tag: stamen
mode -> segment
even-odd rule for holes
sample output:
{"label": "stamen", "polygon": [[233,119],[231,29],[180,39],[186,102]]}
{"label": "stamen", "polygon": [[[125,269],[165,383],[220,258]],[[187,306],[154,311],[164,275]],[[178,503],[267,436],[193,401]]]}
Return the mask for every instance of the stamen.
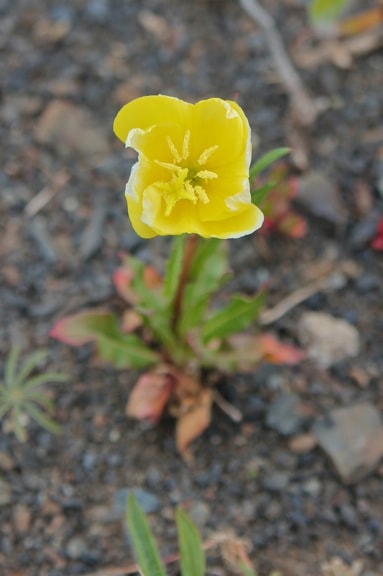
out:
{"label": "stamen", "polygon": [[155,163],[164,168],[172,171],[173,173],[174,171],[177,172],[180,168],[180,167],[173,163],[169,163],[160,161],[158,160],[154,160]]}
{"label": "stamen", "polygon": [[170,136],[167,136],[167,141],[169,149],[173,157],[176,162],[180,162],[181,161],[183,156],[181,157],[179,154],[177,149]]}
{"label": "stamen", "polygon": [[198,164],[202,165],[205,164],[210,157],[219,147],[218,145],[214,145],[204,150],[201,154],[198,159]]}
{"label": "stamen", "polygon": [[190,130],[186,130],[185,134],[182,147],[182,159],[187,159],[189,155],[190,135]]}
{"label": "stamen", "polygon": [[217,174],[211,171],[207,170],[201,170],[203,171],[199,171],[196,175],[197,178],[206,179],[214,179],[218,177]]}
{"label": "stamen", "polygon": [[199,186],[195,186],[194,189],[194,191],[198,199],[198,200],[203,201],[201,202],[205,204],[209,203],[209,198],[206,192],[203,187]]}

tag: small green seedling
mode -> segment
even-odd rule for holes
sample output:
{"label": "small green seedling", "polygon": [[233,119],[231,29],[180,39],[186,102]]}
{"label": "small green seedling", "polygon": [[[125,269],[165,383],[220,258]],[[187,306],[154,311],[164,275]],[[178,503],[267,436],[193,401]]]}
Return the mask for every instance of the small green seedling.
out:
{"label": "small green seedling", "polygon": [[24,443],[27,439],[26,425],[29,416],[45,429],[53,433],[57,433],[61,430],[59,426],[49,418],[55,412],[53,403],[41,387],[48,382],[63,382],[67,380],[67,376],[53,372],[34,375],[40,363],[46,358],[47,354],[46,350],[40,350],[29,355],[22,364],[18,367],[20,356],[20,349],[13,346],[6,360],[3,379],[0,383],[0,419],[6,415],[10,424],[18,440]]}
{"label": "small green seedling", "polygon": [[[161,558],[150,527],[146,518],[133,492],[128,498],[126,512],[126,522],[131,538],[134,552],[138,563],[139,571],[142,576],[167,576],[164,563]],[[206,561],[203,543],[199,531],[185,511],[178,507],[176,511],[176,520],[178,539],[180,575],[185,576],[206,576]],[[231,542],[232,554],[232,559],[231,563],[234,573],[244,576],[257,576],[243,547],[243,543],[229,535],[217,534],[216,538],[210,538],[210,544],[206,544],[205,548],[211,547],[211,545],[226,546]],[[279,573],[273,573],[269,576],[283,576]],[[235,547],[238,554],[233,554]]]}

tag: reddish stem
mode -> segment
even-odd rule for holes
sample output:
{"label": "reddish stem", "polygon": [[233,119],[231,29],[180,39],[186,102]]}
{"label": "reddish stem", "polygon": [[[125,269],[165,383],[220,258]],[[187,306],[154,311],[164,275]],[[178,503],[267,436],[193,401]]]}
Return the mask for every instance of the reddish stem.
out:
{"label": "reddish stem", "polygon": [[187,238],[184,250],[184,255],[182,268],[177,289],[174,300],[173,306],[172,327],[174,332],[176,332],[178,320],[181,312],[185,290],[189,275],[191,265],[198,241],[198,235],[192,234]]}

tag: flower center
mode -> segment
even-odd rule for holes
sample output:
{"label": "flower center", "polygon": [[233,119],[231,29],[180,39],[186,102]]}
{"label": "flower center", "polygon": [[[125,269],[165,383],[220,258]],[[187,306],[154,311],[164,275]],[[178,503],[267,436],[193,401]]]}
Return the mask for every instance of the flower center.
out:
{"label": "flower center", "polygon": [[170,172],[170,178],[167,182],[157,181],[152,186],[161,193],[166,205],[165,216],[170,215],[176,203],[180,200],[188,200],[195,204],[199,201],[205,204],[209,202],[209,198],[204,187],[206,181],[217,178],[217,173],[203,169],[203,166],[218,147],[218,145],[213,146],[204,150],[197,160],[197,165],[191,164],[189,160],[190,150],[190,129],[185,134],[183,141],[181,153],[177,148],[171,138],[167,136],[167,143],[173,159],[170,163],[167,162],[155,161],[156,163]]}

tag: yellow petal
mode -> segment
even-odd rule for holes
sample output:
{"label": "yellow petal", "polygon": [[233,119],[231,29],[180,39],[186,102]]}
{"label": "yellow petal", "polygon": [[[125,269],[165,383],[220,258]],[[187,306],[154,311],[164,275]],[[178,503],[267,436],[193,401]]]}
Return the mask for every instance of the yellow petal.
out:
{"label": "yellow petal", "polygon": [[191,130],[192,158],[195,162],[203,155],[205,150],[218,146],[208,159],[204,167],[210,170],[234,161],[241,155],[243,156],[243,165],[248,168],[249,158],[247,152],[250,140],[250,130],[248,122],[240,107],[235,103],[215,98],[198,102],[193,108],[192,126]]}
{"label": "yellow petal", "polygon": [[116,136],[125,143],[129,133],[133,129],[138,128],[144,131],[157,124],[177,124],[185,130],[189,127],[191,115],[192,105],[177,98],[161,95],[152,95],[138,98],[125,105],[118,113],[115,119],[113,127]]}
{"label": "yellow petal", "polygon": [[206,237],[214,237],[223,239],[230,238],[238,238],[252,233],[261,227],[264,219],[264,215],[258,207],[250,203],[247,208],[235,216],[221,221],[204,222],[200,229],[199,235]]}

